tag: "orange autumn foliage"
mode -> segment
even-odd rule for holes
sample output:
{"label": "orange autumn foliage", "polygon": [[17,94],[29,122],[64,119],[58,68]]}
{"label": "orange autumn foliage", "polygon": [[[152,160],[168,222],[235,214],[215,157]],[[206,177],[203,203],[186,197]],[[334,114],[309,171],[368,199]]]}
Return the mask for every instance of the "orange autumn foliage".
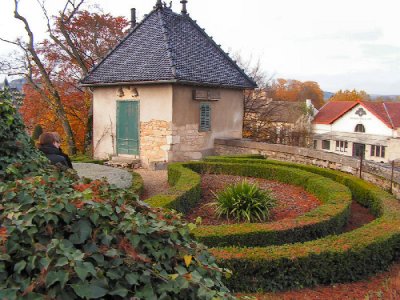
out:
{"label": "orange autumn foliage", "polygon": [[[91,100],[91,92],[79,86],[79,81],[94,65],[98,63],[117,42],[124,36],[128,21],[122,17],[116,17],[106,14],[83,11],[75,15],[73,19],[67,22],[59,17],[54,18],[55,29],[53,33],[56,37],[65,47],[63,48],[52,40],[45,40],[36,46],[37,51],[40,55],[46,69],[51,76],[52,82],[60,96],[66,115],[72,129],[78,151],[83,152],[91,129],[88,120],[90,116]],[[57,114],[57,108],[43,98],[43,94],[51,95],[37,70],[33,69],[34,80],[43,89],[39,92],[28,84],[24,86],[25,99],[20,111],[27,128],[31,131],[37,125],[41,125],[44,131],[56,131],[66,140],[63,128]],[[81,61],[73,57],[64,49],[71,49],[71,42]],[[67,30],[72,41],[66,40],[62,30]]]}
{"label": "orange autumn foliage", "polygon": [[308,81],[302,82],[297,80],[289,79],[285,79],[279,78],[274,81],[270,85],[267,90],[267,97],[277,101],[304,101],[307,99],[311,99],[312,103],[316,108],[320,108],[324,103],[323,96],[323,92],[319,86],[317,82],[312,81]]}
{"label": "orange autumn foliage", "polygon": [[[84,148],[85,136],[87,128],[87,121],[91,99],[91,95],[87,92],[82,91],[72,88],[68,89],[65,84],[59,83],[57,87],[62,99],[64,107],[66,111],[67,117],[70,123],[75,137],[77,149],[82,152]],[[53,111],[47,108],[47,104],[37,92],[30,85],[25,85],[24,89],[25,97],[24,102],[20,109],[22,115],[26,126],[29,130],[33,130],[34,127],[39,124],[46,131],[56,132],[60,133],[64,142],[63,129],[61,123]]]}
{"label": "orange autumn foliage", "polygon": [[340,90],[334,94],[330,99],[329,97],[329,101],[367,101],[371,100],[369,95],[364,91],[362,90],[358,91],[354,89],[352,90],[346,90],[344,91]]}

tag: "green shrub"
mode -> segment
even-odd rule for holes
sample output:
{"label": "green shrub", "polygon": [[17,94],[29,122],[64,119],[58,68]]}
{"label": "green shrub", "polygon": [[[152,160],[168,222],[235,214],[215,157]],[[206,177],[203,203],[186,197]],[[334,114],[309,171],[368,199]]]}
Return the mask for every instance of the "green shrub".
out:
{"label": "green shrub", "polygon": [[[132,192],[119,189],[101,181],[76,180],[73,173],[61,172],[47,164],[30,145],[19,118],[14,116],[15,112],[7,101],[0,101],[0,133],[5,134],[5,143],[0,143],[0,168],[0,293],[0,299],[120,299],[124,298],[147,299],[199,299],[232,298],[221,281],[223,273],[204,246],[194,241],[190,235],[191,226],[180,223],[179,216],[171,212],[151,208],[138,200]],[[30,165],[24,167],[21,161]]]}
{"label": "green shrub", "polygon": [[132,176],[132,184],[130,189],[133,193],[138,195],[140,196],[143,194],[144,190],[144,183],[143,179],[139,173],[133,171],[131,172]]}
{"label": "green shrub", "polygon": [[391,195],[375,186],[348,174],[316,167],[276,161],[254,160],[225,158],[212,158],[207,160],[224,164],[228,162],[240,165],[243,164],[252,165],[255,169],[262,165],[292,167],[293,171],[300,169],[320,174],[347,185],[350,189],[355,200],[368,207],[378,218],[372,222],[358,229],[338,235],[334,235],[313,241],[278,246],[258,247],[254,248],[238,247],[213,248],[211,250],[221,264],[233,270],[233,275],[227,283],[234,291],[284,290],[320,284],[328,284],[360,280],[385,269],[395,260],[399,258],[400,248],[400,206],[397,200]]}
{"label": "green shrub", "polygon": [[187,213],[197,204],[200,199],[201,190],[200,186],[201,180],[200,176],[180,163],[168,164],[168,181],[171,187],[169,190],[164,193],[157,195],[146,200],[147,203],[154,207],[161,207],[175,210],[182,213]]}
{"label": "green shrub", "polygon": [[[276,178],[281,181],[292,182],[304,187],[328,202],[313,211],[301,221],[296,218],[297,227],[267,232],[262,224],[241,224],[237,227],[221,226],[202,226],[195,231],[196,236],[210,244],[216,244],[222,240],[236,239],[242,247],[222,247],[210,249],[220,264],[233,270],[233,276],[226,281],[227,285],[235,291],[283,290],[308,286],[352,281],[362,279],[385,269],[395,260],[399,258],[400,250],[400,205],[394,197],[376,187],[353,176],[340,172],[297,164],[257,159],[213,158],[213,163],[194,162],[174,166],[171,182],[177,183],[181,180],[186,183],[185,188],[189,189],[196,185],[184,179],[183,165],[197,172],[223,173],[266,178]],[[264,242],[266,236],[276,240],[296,239],[304,235],[310,237],[315,233],[328,232],[331,227],[340,228],[338,224],[343,225],[349,212],[350,192],[331,180],[345,184],[350,188],[354,199],[367,206],[378,218],[365,226],[343,234],[327,236],[321,239],[301,243],[287,244],[279,246],[255,247],[245,247],[251,242],[259,241]],[[173,203],[180,196],[176,193],[168,199],[167,203]],[[313,218],[321,221],[316,223],[306,223]],[[327,177],[322,179],[319,175]]]}
{"label": "green shrub", "polygon": [[300,170],[275,166],[255,166],[221,163],[190,162],[190,163],[178,163],[169,165],[169,181],[172,187],[166,192],[146,200],[152,206],[174,209],[186,214],[200,199],[200,176],[194,172],[220,173],[249,176],[296,183],[317,196],[323,202],[321,206],[297,218],[278,222],[267,223],[235,224],[215,226],[202,226],[192,231],[196,238],[209,246],[225,246],[229,245],[252,246],[276,245],[309,240],[340,232],[347,221],[350,209],[351,199],[350,191],[344,186],[326,178]]}
{"label": "green shrub", "polygon": [[240,156],[232,157],[218,156],[210,156],[205,159],[206,162],[240,164],[250,164],[249,169],[251,166],[260,165],[281,166],[294,169],[298,169],[317,174],[331,179],[337,182],[345,185],[349,187],[352,193],[353,199],[362,205],[370,209],[371,213],[378,217],[383,213],[383,208],[380,201],[376,201],[376,197],[371,197],[371,192],[379,193],[382,190],[372,184],[361,179],[346,173],[334,170],[316,167],[317,166],[299,164],[288,162],[269,160],[243,158]]}
{"label": "green shrub", "polygon": [[256,221],[265,221],[269,219],[271,210],[276,204],[276,199],[273,198],[269,191],[263,191],[255,184],[250,184],[243,180],[241,183],[230,185],[222,191],[216,194],[215,195],[217,201],[213,203],[216,209],[216,214],[220,217],[232,218],[238,221],[245,221],[249,222]]}

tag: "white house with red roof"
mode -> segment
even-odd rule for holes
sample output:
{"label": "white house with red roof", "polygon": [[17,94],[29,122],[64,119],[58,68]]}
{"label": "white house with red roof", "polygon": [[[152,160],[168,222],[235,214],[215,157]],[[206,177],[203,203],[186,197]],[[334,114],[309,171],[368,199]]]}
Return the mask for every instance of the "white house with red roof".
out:
{"label": "white house with red roof", "polygon": [[400,157],[400,103],[394,102],[372,102],[350,101],[331,101],[321,108],[313,121],[314,143],[314,148],[318,150],[322,150],[336,153],[348,156],[360,157],[362,154],[365,159],[380,162],[388,162]]}

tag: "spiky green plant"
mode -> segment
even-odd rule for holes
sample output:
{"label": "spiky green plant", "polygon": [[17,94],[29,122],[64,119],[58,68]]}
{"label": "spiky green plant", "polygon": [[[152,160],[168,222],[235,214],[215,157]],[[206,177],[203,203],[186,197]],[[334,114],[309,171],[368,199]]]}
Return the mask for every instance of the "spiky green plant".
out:
{"label": "spiky green plant", "polygon": [[216,201],[214,204],[216,208],[216,214],[220,217],[232,218],[238,221],[254,222],[255,221],[265,221],[269,219],[271,210],[277,203],[275,198],[271,195],[270,191],[260,189],[256,184],[253,184],[243,181],[237,184],[230,185],[224,190],[216,194],[215,193]]}

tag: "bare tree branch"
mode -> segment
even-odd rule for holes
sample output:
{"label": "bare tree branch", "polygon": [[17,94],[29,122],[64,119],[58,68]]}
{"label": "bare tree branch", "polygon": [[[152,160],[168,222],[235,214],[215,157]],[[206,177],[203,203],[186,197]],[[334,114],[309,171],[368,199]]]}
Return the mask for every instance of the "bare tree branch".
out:
{"label": "bare tree branch", "polygon": [[0,41],[11,44],[16,46],[20,46],[19,43],[15,42],[16,41],[11,41],[0,37]]}
{"label": "bare tree branch", "polygon": [[[69,122],[66,115],[65,110],[62,104],[61,98],[51,79],[51,75],[46,69],[36,50],[34,42],[34,35],[26,18],[19,13],[18,8],[19,0],[14,0],[14,18],[18,19],[24,24],[26,32],[28,36],[28,41],[25,46],[21,41],[21,47],[25,53],[26,58],[28,65],[28,72],[26,75],[27,80],[31,85],[41,96],[54,112],[59,119],[62,125],[68,141],[68,152],[73,155],[76,151],[75,141],[70,123]],[[33,77],[33,71],[34,67],[32,63],[33,61],[40,74],[45,86],[49,93],[48,96],[45,90],[36,83]]]}

